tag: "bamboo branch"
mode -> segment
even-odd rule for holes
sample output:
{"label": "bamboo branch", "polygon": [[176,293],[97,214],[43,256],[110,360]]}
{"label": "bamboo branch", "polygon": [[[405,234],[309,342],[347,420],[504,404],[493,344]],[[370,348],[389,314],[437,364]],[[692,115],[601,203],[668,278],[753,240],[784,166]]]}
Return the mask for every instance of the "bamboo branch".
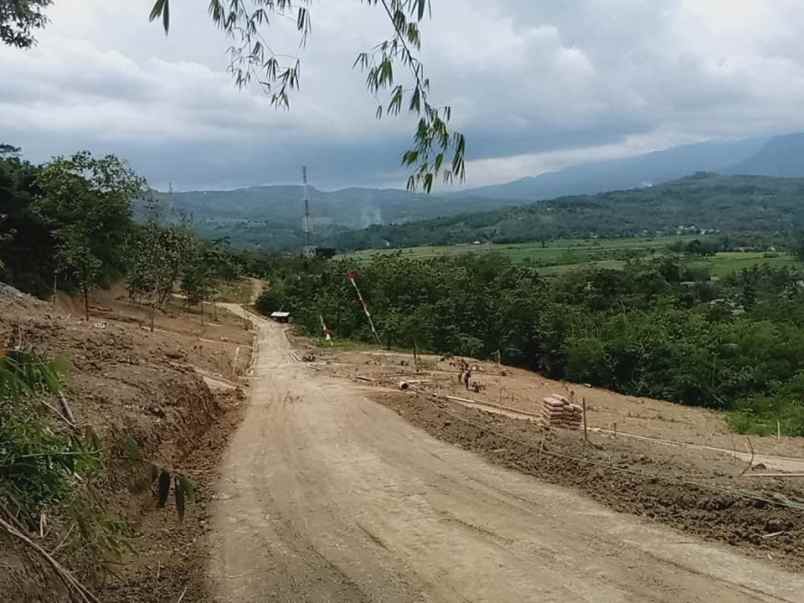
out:
{"label": "bamboo branch", "polygon": [[57,545],[50,553],[50,555],[55,557],[57,553],[66,543],[76,526],[76,522],[73,522],[70,528]]}
{"label": "bamboo branch", "polygon": [[73,430],[77,430],[78,428],[64,413],[51,404],[44,400],[40,400],[41,403],[48,408],[60,419]]}
{"label": "bamboo branch", "polygon": [[45,550],[34,542],[23,533],[2,519],[0,519],[0,525],[5,531],[19,540],[37,552],[53,569],[57,575],[69,590],[76,593],[80,598],[83,603],[100,603],[99,599],[92,594],[87,588],[76,579],[72,573],[63,566]]}
{"label": "bamboo branch", "polygon": [[64,415],[68,419],[70,423],[76,426],[78,425],[69,403],[62,392],[59,392],[59,397]]}

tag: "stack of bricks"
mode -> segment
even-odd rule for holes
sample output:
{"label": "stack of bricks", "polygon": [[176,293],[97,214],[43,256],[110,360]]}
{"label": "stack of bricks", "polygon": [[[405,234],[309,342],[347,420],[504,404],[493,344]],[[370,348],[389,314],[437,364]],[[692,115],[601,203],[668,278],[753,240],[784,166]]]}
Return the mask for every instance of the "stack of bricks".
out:
{"label": "stack of bricks", "polygon": [[555,394],[543,399],[542,418],[546,426],[575,430],[581,430],[583,422],[583,414],[582,407],[571,402],[562,396]]}

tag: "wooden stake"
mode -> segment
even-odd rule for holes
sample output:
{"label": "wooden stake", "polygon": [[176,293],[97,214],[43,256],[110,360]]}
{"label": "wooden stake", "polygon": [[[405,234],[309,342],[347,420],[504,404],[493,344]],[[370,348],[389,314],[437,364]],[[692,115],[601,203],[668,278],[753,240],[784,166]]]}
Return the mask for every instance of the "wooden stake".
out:
{"label": "wooden stake", "polygon": [[240,346],[237,346],[235,351],[233,360],[232,365],[232,370],[234,375],[237,376],[237,366],[240,349]]}
{"label": "wooden stake", "polygon": [[615,439],[617,436],[617,424],[615,421],[613,424],[613,435]]}
{"label": "wooden stake", "polygon": [[781,431],[780,422],[777,418],[777,440],[780,440],[781,438]]}
{"label": "wooden stake", "polygon": [[587,412],[587,406],[585,396],[582,400],[583,419],[584,435],[584,441],[588,444],[588,435]]}
{"label": "wooden stake", "polygon": [[746,437],[747,442],[748,446],[751,456],[748,464],[739,475],[741,477],[747,473],[753,466],[754,457],[755,457],[754,449],[751,443],[750,438]]}

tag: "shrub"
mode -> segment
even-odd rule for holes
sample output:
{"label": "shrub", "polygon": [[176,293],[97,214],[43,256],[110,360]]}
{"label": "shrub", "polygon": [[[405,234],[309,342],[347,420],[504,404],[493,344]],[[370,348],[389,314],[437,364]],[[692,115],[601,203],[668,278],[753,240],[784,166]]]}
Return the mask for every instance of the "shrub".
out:
{"label": "shrub", "polygon": [[44,506],[63,500],[71,491],[77,475],[85,475],[94,471],[99,465],[99,454],[95,444],[72,432],[61,432],[51,426],[39,397],[60,390],[63,374],[56,365],[33,353],[14,352],[0,359],[0,501],[31,523]]}

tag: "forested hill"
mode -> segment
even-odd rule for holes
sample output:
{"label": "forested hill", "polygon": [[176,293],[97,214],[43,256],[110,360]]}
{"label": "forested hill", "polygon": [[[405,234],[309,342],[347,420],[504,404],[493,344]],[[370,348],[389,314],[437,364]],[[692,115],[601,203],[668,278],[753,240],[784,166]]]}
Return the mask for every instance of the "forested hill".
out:
{"label": "forested hill", "polygon": [[332,237],[329,244],[341,249],[355,249],[463,243],[476,241],[513,242],[585,236],[608,237],[674,233],[683,228],[727,233],[748,232],[767,233],[786,232],[804,225],[804,178],[778,178],[759,176],[729,176],[702,173],[664,184],[645,188],[560,198],[523,206],[388,226],[374,226],[360,231],[344,232]]}

